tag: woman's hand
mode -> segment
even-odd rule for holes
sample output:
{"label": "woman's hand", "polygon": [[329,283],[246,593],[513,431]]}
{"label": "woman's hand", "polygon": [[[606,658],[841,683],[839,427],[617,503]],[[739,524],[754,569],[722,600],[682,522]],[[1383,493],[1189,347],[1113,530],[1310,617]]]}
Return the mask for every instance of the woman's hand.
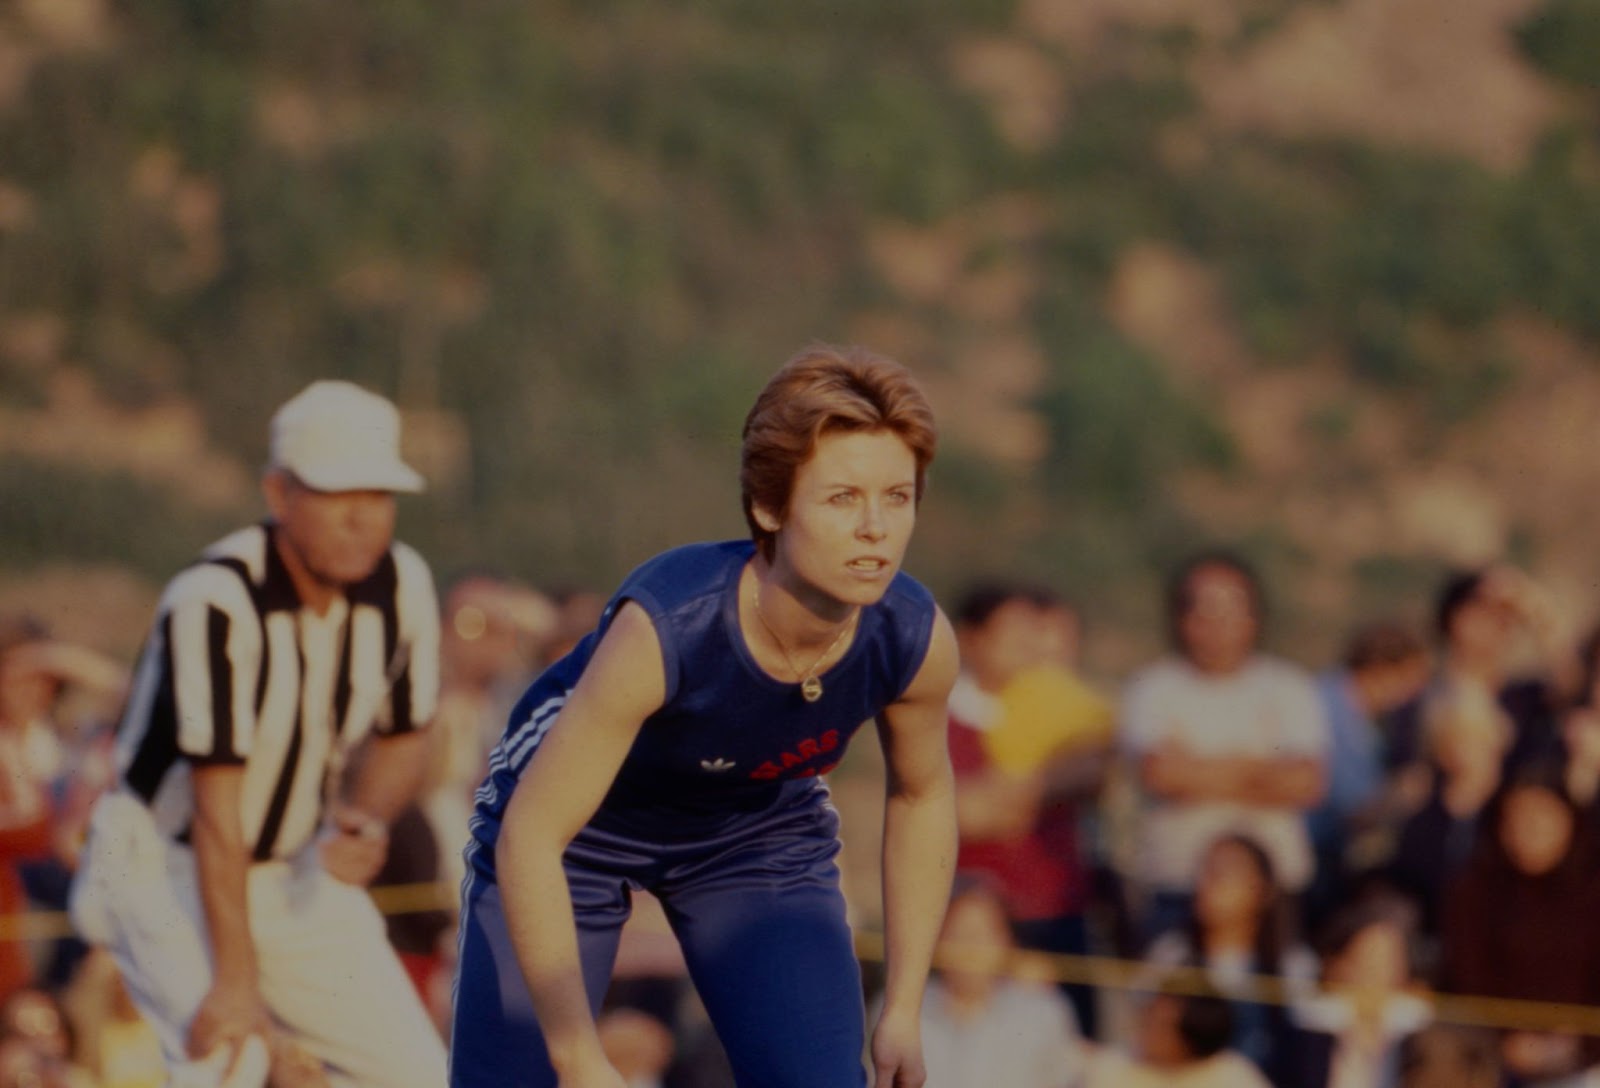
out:
{"label": "woman's hand", "polygon": [[886,1012],[880,1020],[872,1039],[871,1053],[874,1070],[873,1088],[921,1088],[927,1079],[921,1044],[919,1020],[911,1016],[895,1017]]}
{"label": "woman's hand", "polygon": [[596,1048],[591,1052],[587,1052],[584,1057],[558,1071],[558,1088],[629,1088],[628,1082],[605,1057],[602,1051]]}

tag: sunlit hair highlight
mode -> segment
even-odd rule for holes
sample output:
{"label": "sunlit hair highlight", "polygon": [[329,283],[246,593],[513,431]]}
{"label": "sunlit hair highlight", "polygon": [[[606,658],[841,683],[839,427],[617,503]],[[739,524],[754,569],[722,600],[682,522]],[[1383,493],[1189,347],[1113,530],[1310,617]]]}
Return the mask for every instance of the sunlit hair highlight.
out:
{"label": "sunlit hair highlight", "polygon": [[923,391],[909,371],[899,363],[860,346],[815,344],[802,350],[781,367],[758,396],[744,423],[740,478],[743,509],[754,540],[764,556],[771,558],[774,534],[759,526],[754,511],[758,505],[781,516],[787,511],[796,473],[812,457],[819,439],[825,434],[887,431],[899,437],[914,455],[916,497],[919,503],[925,489],[927,467],[935,454],[937,439],[933,415]]}

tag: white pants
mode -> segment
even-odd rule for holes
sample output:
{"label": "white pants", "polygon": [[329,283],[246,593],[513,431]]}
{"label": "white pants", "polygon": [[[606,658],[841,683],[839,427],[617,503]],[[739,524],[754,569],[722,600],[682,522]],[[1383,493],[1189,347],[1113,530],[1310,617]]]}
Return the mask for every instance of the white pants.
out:
{"label": "white pants", "polygon": [[[387,939],[383,921],[365,890],[337,881],[320,868],[312,850],[300,861],[259,863],[250,869],[247,888],[250,923],[256,950],[262,998],[276,1021],[302,1048],[325,1062],[331,1083],[342,1088],[442,1088],[447,1079],[444,1045]],[[160,1036],[176,1087],[223,1087],[221,1062],[190,1061],[184,1048],[188,1027],[211,983],[212,970],[192,851],[165,840],[156,830],[143,803],[114,792],[97,801],[88,845],[72,893],[72,918],[83,938],[112,952],[133,1000]],[[243,1062],[225,1088],[254,1088],[265,1083],[265,1071],[245,1070]]]}

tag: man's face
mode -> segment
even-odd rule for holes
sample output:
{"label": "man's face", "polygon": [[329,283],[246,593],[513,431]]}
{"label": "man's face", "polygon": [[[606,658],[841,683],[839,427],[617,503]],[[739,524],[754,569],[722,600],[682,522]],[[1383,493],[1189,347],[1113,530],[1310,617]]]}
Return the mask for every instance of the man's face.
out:
{"label": "man's face", "polygon": [[30,662],[26,647],[18,647],[0,655],[0,722],[20,726],[45,717],[54,703],[60,688],[60,681],[56,675]]}
{"label": "man's face", "polygon": [[372,573],[392,542],[396,516],[395,496],[386,491],[367,490],[328,492],[313,490],[286,473],[269,478],[268,501],[284,547],[288,548],[308,576],[328,588],[341,588],[359,582]]}
{"label": "man's face", "polygon": [[1242,666],[1255,649],[1259,626],[1250,585],[1244,575],[1226,565],[1201,565],[1188,578],[1187,608],[1179,618],[1178,631],[1185,654],[1201,670],[1214,673],[1230,673]]}
{"label": "man's face", "polygon": [[961,663],[983,690],[995,695],[1018,673],[1041,660],[1039,640],[1039,609],[1025,597],[1013,597],[997,607],[980,625],[964,626],[957,632],[961,647]]}

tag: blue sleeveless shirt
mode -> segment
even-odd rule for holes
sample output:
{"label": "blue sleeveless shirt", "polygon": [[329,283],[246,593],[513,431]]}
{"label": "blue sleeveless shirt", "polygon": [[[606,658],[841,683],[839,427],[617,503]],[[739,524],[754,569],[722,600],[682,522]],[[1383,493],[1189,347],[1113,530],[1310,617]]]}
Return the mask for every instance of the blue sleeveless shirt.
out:
{"label": "blue sleeveless shirt", "polygon": [[661,554],[630,573],[604,610],[598,628],[535,680],[513,710],[507,730],[490,755],[488,778],[477,792],[472,827],[477,864],[488,862],[511,791],[584,670],[622,603],[632,600],[649,615],[661,645],[666,688],[663,706],[644,722],[591,826],[678,841],[714,827],[720,815],[763,811],[786,795],[816,788],[816,778],[838,764],[850,736],[902,696],[923,663],[930,641],[936,606],[930,593],[909,576],[899,572],[882,599],[862,610],[855,637],[842,659],[821,675],[825,691],[816,703],[805,702],[798,683],[770,677],[753,659],[738,623],[739,576],[755,550],[750,540],[688,545]]}

